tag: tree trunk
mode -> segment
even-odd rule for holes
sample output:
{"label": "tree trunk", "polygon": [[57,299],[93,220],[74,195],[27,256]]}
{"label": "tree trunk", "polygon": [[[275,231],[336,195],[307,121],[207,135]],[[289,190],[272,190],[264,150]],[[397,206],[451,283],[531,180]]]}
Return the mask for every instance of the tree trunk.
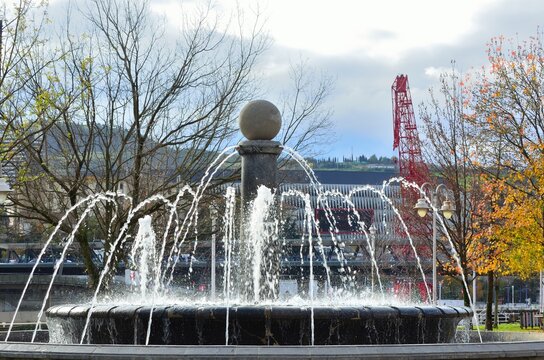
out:
{"label": "tree trunk", "polygon": [[499,285],[499,280],[498,277],[494,283],[494,292],[495,302],[494,321],[494,328],[497,329],[498,329],[499,324],[498,317],[499,312],[498,299],[499,290],[500,284]]}
{"label": "tree trunk", "polygon": [[81,255],[82,255],[84,263],[89,279],[89,287],[94,288],[97,286],[99,278],[99,274],[98,270],[93,262],[92,255],[87,236],[85,233],[79,232],[76,235],[76,239],[80,246]]}
{"label": "tree trunk", "polygon": [[492,331],[493,327],[493,318],[492,320],[493,313],[492,309],[493,305],[493,301],[494,295],[493,297],[494,287],[494,272],[489,270],[488,275],[487,300],[486,305],[486,318],[485,327],[487,331]]}
{"label": "tree trunk", "polygon": [[[472,307],[471,306],[469,295],[469,289],[470,285],[467,281],[466,287],[462,280],[461,279],[462,284],[463,294],[464,306],[468,307]],[[475,281],[475,279],[471,280],[474,281]]]}

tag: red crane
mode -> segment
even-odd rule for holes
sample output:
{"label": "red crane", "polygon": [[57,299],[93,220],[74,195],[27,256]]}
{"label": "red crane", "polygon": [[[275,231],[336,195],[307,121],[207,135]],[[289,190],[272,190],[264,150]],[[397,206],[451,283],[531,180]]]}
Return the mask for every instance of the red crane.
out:
{"label": "red crane", "polygon": [[[407,75],[398,75],[392,86],[392,94],[394,137],[393,149],[398,149],[399,156],[398,157],[399,171],[401,176],[410,182],[414,182],[420,186],[429,180],[429,170],[422,157],[421,146],[414,115],[413,107]],[[400,209],[409,233],[417,238],[428,238],[430,233],[430,229],[427,222],[422,222],[413,209],[413,207],[420,195],[418,191],[402,186],[401,191],[402,203]],[[412,253],[411,245],[392,245],[393,251],[397,251]],[[430,251],[429,246],[420,244],[418,247],[419,254],[422,255],[421,251]],[[425,301],[426,295],[424,282],[419,284],[422,297]],[[397,223],[397,234],[404,236],[404,229]]]}
{"label": "red crane", "polygon": [[420,142],[417,129],[410,92],[407,75],[398,75],[395,80],[392,86],[394,137],[393,149],[398,149],[399,154],[398,159],[399,169],[400,175],[409,181],[414,182],[421,185],[429,179],[429,171],[422,158]]}

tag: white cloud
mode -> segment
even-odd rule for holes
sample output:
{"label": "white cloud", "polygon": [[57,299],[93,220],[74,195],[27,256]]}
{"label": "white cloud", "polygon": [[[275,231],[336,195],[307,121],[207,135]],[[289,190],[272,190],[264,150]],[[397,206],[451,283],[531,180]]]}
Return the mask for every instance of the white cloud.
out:
{"label": "white cloud", "polygon": [[[337,56],[369,56],[375,58],[382,58],[392,61],[399,60],[407,51],[416,48],[456,43],[476,28],[475,17],[493,0],[458,0],[454,3],[432,0],[386,0],[378,1],[344,0],[333,1],[327,0],[216,0],[211,14],[218,16],[226,22],[231,21],[239,6],[247,19],[243,24],[248,28],[254,24],[251,17],[260,12],[266,19],[265,27],[278,46],[309,51],[320,55]],[[203,2],[166,1],[151,2],[151,6],[154,11],[162,13],[173,23],[180,24],[183,15],[196,11]],[[237,26],[232,26],[229,31],[238,32]]]}
{"label": "white cloud", "polygon": [[[408,74],[415,108],[428,97],[428,88],[437,85],[440,73],[451,72],[451,59],[456,60],[456,67],[462,75],[486,66],[485,42],[497,35],[513,36],[521,41],[536,33],[538,26],[542,29],[543,0],[458,0],[454,2],[441,0],[241,0],[209,0],[214,3],[209,18],[210,22],[218,16],[221,29],[230,26],[229,33],[238,35],[237,6],[243,11],[243,32],[248,32],[248,27],[254,24],[255,14],[260,13],[265,23],[265,29],[274,41],[273,45],[261,58],[256,69],[260,79],[263,97],[275,101],[279,92],[289,89],[287,71],[290,63],[301,57],[314,66],[337,79],[335,89],[329,100],[339,141],[333,146],[334,155],[339,155],[353,146],[356,153],[379,154],[391,151],[392,131],[390,86],[398,73]],[[193,18],[195,13],[207,5],[208,0],[150,0],[150,6],[155,13],[164,15],[167,25],[177,28],[183,26],[183,20]],[[70,0],[52,0],[55,4]]]}
{"label": "white cloud", "polygon": [[[337,56],[343,55],[381,57],[391,60],[396,60],[408,50],[419,47],[431,47],[435,45],[456,43],[475,28],[475,15],[489,4],[490,0],[459,0],[453,3],[433,0],[387,0],[377,1],[343,0],[334,1],[326,0],[261,0],[262,9],[268,16],[267,27],[278,45],[311,51],[318,54]],[[255,0],[241,0],[240,4],[243,9]],[[224,6],[232,0],[220,0]]]}
{"label": "white cloud", "polygon": [[455,70],[453,70],[452,67],[446,67],[442,66],[438,67],[431,66],[424,68],[424,71],[425,75],[435,80],[439,80],[441,75],[444,74],[448,74]]}

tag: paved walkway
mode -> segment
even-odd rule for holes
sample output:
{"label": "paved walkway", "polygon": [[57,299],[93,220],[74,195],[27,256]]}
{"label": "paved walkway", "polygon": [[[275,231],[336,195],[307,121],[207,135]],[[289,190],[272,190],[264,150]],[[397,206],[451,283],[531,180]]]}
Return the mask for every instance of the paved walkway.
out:
{"label": "paved walkway", "polygon": [[37,344],[13,343],[0,343],[0,359],[70,359],[74,360],[83,359],[183,359],[283,359],[378,359],[382,360],[395,359],[411,360],[442,359],[544,359],[544,341],[533,341],[531,342],[515,342],[472,344],[385,345],[377,346],[356,346],[292,347],[288,346],[276,347],[236,346],[173,346],[79,345]]}

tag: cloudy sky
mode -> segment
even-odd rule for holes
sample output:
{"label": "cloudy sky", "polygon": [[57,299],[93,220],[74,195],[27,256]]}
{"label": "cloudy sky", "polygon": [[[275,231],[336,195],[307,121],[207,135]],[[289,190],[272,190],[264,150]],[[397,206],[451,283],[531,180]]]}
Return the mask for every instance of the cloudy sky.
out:
{"label": "cloudy sky", "polygon": [[[536,34],[544,19],[544,1],[540,0],[372,0],[214,0],[214,10],[219,14],[235,13],[238,5],[248,17],[258,11],[264,21],[266,30],[272,41],[270,49],[266,52],[259,65],[265,79],[262,86],[268,100],[275,102],[286,81],[289,64],[303,59],[310,67],[326,73],[335,79],[334,90],[326,104],[333,112],[334,129],[337,136],[321,149],[325,156],[338,156],[356,154],[394,156],[392,127],[391,86],[397,74],[408,74],[417,117],[417,105],[426,100],[429,87],[437,85],[439,74],[451,68],[451,61],[455,60],[457,69],[463,73],[486,64],[486,43],[491,37],[502,35],[522,40]],[[180,21],[181,8],[187,10],[199,5],[199,0],[165,0],[149,0],[152,10],[165,16],[172,25]]]}
{"label": "cloudy sky", "polygon": [[[331,155],[366,154],[393,155],[392,144],[393,138],[392,129],[391,86],[397,74],[408,74],[415,106],[426,99],[429,87],[436,86],[440,73],[451,68],[451,61],[455,60],[459,70],[465,72],[486,64],[486,44],[492,36],[503,35],[522,40],[536,34],[544,20],[544,0],[457,0],[452,2],[440,0],[382,0],[378,1],[356,0],[267,0],[259,2],[259,8],[266,16],[266,27],[274,43],[265,60],[285,71],[289,62],[301,58],[337,79],[333,93],[327,104],[332,108],[337,140],[325,149]],[[271,72],[268,77],[271,84],[276,85],[286,78],[281,72]],[[238,1],[242,8],[254,8],[255,1]],[[227,8],[233,1],[225,0],[218,3]]]}

